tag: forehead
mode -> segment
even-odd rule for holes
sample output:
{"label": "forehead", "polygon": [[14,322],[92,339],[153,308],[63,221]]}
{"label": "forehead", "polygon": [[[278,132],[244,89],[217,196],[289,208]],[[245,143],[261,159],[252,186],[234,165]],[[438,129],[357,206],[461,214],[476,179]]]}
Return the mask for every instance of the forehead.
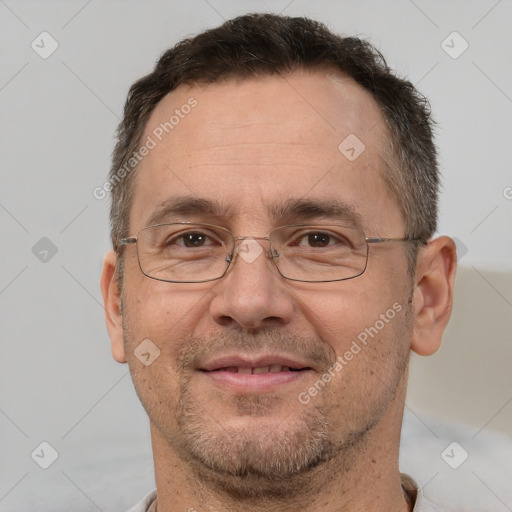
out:
{"label": "forehead", "polygon": [[135,229],[143,228],[147,219],[170,198],[188,197],[213,200],[226,206],[225,217],[233,221],[253,219],[264,222],[276,204],[303,199],[341,202],[354,210],[370,225],[376,221],[376,213],[388,208],[390,222],[398,221],[397,208],[387,192],[382,177],[382,147],[386,135],[384,122],[378,106],[371,95],[352,80],[334,71],[297,71],[287,76],[265,76],[253,79],[231,80],[206,86],[181,86],[160,101],[147,123],[142,143],[151,141],[152,148],[138,166],[130,222]]}

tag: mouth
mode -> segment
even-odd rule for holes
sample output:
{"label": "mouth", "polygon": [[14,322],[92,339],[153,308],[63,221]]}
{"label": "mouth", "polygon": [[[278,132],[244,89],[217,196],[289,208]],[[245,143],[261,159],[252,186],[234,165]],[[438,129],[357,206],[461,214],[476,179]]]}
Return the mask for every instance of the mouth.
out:
{"label": "mouth", "polygon": [[269,365],[256,367],[248,366],[231,366],[215,369],[210,371],[217,372],[225,372],[243,374],[265,374],[269,373],[292,372],[298,372],[312,369],[310,367],[300,368],[292,368],[288,366],[284,366],[278,363]]}
{"label": "mouth", "polygon": [[289,383],[294,382],[312,372],[313,368],[306,363],[289,357],[271,355],[258,357],[242,356],[223,356],[207,362],[198,369],[209,381],[217,386],[240,393],[273,391]]}

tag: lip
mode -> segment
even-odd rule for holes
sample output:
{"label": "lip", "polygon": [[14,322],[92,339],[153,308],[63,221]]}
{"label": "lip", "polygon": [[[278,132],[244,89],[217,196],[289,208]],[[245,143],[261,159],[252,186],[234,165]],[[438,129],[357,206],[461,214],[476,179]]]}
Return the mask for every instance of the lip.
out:
{"label": "lip", "polygon": [[[257,355],[242,355],[238,354],[221,356],[205,362],[198,368],[199,372],[213,384],[238,393],[257,393],[275,391],[285,385],[302,379],[313,371],[312,367],[306,362],[291,356],[275,354]],[[261,373],[237,373],[233,371],[233,367],[248,369],[261,368],[278,364],[289,369],[284,371]]]}
{"label": "lip", "polygon": [[203,371],[210,372],[230,367],[244,367],[259,368],[276,364],[288,367],[294,370],[307,369],[314,369],[311,365],[306,362],[294,357],[285,355],[278,354],[248,355],[234,354],[236,355],[226,355],[218,357],[201,364],[198,369]]}

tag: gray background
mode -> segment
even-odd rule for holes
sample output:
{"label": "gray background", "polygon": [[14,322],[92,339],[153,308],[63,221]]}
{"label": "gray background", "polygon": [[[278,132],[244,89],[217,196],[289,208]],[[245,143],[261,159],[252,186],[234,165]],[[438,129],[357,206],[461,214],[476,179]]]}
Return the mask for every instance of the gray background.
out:
{"label": "gray background", "polygon": [[[511,160],[512,68],[510,64],[512,5],[511,0],[453,1],[232,1],[220,0],[156,1],[44,1],[0,0],[0,41],[2,52],[0,71],[1,153],[0,223],[2,228],[0,286],[1,344],[0,373],[0,511],[124,510],[154,486],[146,415],[134,394],[126,367],[112,361],[98,283],[104,253],[109,247],[107,212],[108,200],[95,200],[92,189],[104,183],[114,142],[113,137],[130,84],[151,70],[160,53],[181,39],[243,12],[268,11],[310,16],[327,23],[335,31],[371,39],[400,74],[407,75],[430,100],[436,118],[444,186],[441,198],[440,233],[456,237],[463,267],[458,278],[455,315],[445,338],[445,348],[431,358],[414,358],[402,452],[402,467],[414,474],[429,494],[456,510],[512,511],[512,498],[506,478],[510,476],[510,427],[512,408],[510,365],[512,238],[511,234],[512,188]],[[459,441],[470,456],[457,470],[449,467],[440,455],[451,441]],[[55,52],[43,59],[30,45],[34,42],[40,53],[52,47],[44,30],[59,44]],[[38,447],[45,440],[59,455],[48,470],[35,463],[50,462],[51,449]],[[468,49],[458,56],[467,41]]]}

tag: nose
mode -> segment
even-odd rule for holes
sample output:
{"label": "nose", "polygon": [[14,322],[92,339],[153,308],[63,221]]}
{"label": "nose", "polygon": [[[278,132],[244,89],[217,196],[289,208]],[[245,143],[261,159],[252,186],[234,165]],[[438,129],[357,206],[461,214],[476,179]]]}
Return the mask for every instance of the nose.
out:
{"label": "nose", "polygon": [[233,256],[233,260],[228,271],[214,289],[214,296],[210,304],[210,312],[213,319],[216,323],[225,327],[237,327],[249,331],[255,331],[265,328],[284,326],[291,322],[294,310],[294,304],[292,295],[289,289],[289,285],[277,270],[269,255],[268,239],[250,239],[238,239],[242,243],[237,243]]}

